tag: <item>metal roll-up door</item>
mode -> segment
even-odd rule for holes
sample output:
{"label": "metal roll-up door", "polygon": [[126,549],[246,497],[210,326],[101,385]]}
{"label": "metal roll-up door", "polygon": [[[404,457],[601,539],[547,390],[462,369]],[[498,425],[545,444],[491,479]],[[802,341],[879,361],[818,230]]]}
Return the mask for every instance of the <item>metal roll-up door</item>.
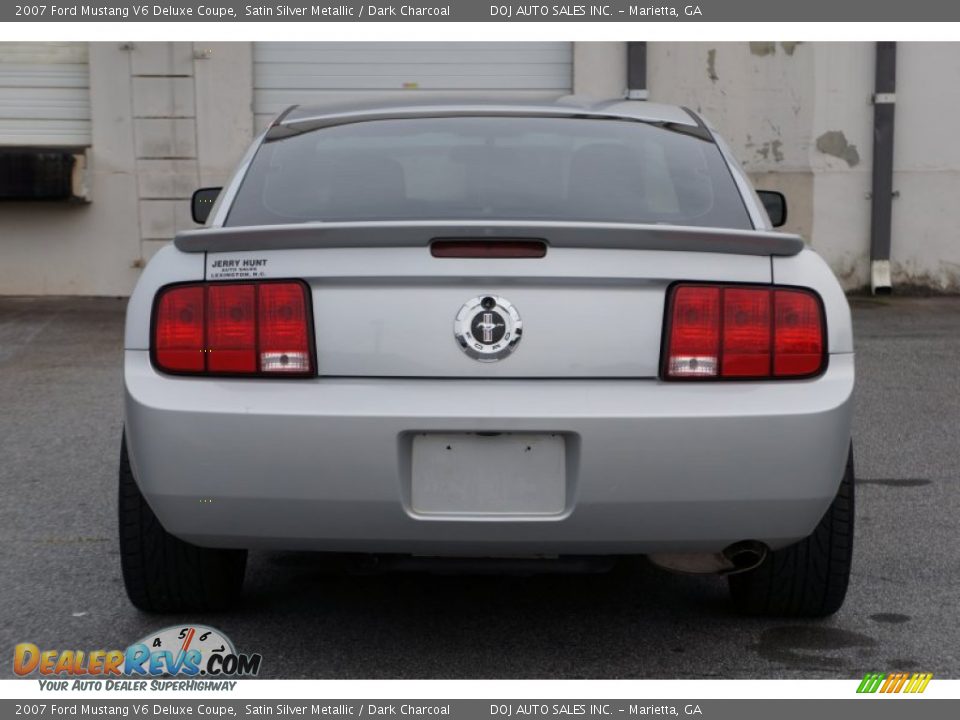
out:
{"label": "metal roll-up door", "polygon": [[91,144],[88,50],[86,42],[0,42],[0,146],[33,147],[85,147]]}
{"label": "metal roll-up door", "polygon": [[496,95],[524,99],[554,98],[570,93],[572,86],[572,42],[347,42],[329,43],[261,42],[254,44],[254,107],[258,127],[262,127],[274,116],[292,104],[325,104],[360,99],[403,97],[416,93],[424,96],[469,97]]}

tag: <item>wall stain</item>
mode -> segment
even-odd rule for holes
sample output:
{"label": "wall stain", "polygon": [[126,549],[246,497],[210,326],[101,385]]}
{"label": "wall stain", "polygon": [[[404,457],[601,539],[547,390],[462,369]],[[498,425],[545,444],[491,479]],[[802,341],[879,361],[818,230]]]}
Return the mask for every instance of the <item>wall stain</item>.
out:
{"label": "wall stain", "polygon": [[860,158],[858,151],[855,145],[849,143],[842,131],[831,130],[824,133],[817,138],[816,145],[819,152],[842,159],[847,163],[849,167],[853,167],[859,164]]}
{"label": "wall stain", "polygon": [[775,627],[763,632],[755,649],[765,659],[795,668],[814,669],[835,668],[843,666],[843,659],[826,654],[832,651],[858,650],[858,655],[867,655],[877,644],[876,640],[861,633],[823,626],[804,625]]}
{"label": "wall stain", "polygon": [[[782,149],[783,143],[779,140],[764,142],[756,151],[754,152],[765,160],[769,160],[772,157],[775,162],[783,162],[784,156]],[[749,148],[753,144],[748,144]]]}
{"label": "wall stain", "polygon": [[869,282],[863,273],[863,266],[858,259],[850,259],[848,254],[844,259],[835,259],[833,265],[834,273],[838,278],[845,289],[863,290],[865,287],[869,293]]}
{"label": "wall stain", "polygon": [[794,55],[796,48],[803,42],[781,42],[780,44],[786,55],[790,56]]}
{"label": "wall stain", "polygon": [[749,47],[751,54],[760,57],[776,54],[776,42],[750,42]]}
{"label": "wall stain", "polygon": [[891,269],[894,293],[924,296],[931,296],[944,294],[951,295],[960,294],[960,269],[957,264],[944,261],[939,261],[939,272],[918,270],[913,262],[902,262],[892,261]]}
{"label": "wall stain", "polygon": [[719,78],[716,72],[716,49],[709,49],[707,55],[707,75],[711,82],[716,83]]}
{"label": "wall stain", "polygon": [[779,140],[775,140],[770,143],[771,151],[776,162],[782,162],[784,159],[784,155],[782,151],[783,142]]}

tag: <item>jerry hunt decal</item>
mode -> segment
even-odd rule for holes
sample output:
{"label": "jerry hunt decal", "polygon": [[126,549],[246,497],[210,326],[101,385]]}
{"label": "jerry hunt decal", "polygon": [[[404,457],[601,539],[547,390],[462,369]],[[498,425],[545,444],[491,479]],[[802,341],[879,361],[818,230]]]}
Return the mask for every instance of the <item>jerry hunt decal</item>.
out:
{"label": "jerry hunt decal", "polygon": [[221,279],[242,279],[266,277],[266,267],[269,259],[263,258],[226,258],[209,255],[207,259],[206,278],[210,280]]}

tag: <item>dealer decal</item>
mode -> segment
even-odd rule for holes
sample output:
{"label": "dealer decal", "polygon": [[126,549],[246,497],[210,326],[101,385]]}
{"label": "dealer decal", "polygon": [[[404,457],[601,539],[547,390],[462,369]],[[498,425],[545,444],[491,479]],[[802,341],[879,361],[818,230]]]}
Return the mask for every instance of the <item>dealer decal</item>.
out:
{"label": "dealer decal", "polygon": [[208,255],[206,273],[206,280],[229,279],[238,279],[261,278],[266,277],[266,271],[268,259],[263,257],[229,258]]}

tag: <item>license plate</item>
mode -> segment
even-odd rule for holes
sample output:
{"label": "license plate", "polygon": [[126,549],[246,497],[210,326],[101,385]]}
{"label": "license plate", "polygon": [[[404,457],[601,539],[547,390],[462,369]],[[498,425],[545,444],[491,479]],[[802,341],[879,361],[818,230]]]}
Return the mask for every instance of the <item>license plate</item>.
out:
{"label": "license plate", "polygon": [[564,436],[557,434],[431,434],[414,435],[412,446],[412,478],[411,499],[414,512],[424,514],[528,515],[562,513],[566,503],[566,465]]}

